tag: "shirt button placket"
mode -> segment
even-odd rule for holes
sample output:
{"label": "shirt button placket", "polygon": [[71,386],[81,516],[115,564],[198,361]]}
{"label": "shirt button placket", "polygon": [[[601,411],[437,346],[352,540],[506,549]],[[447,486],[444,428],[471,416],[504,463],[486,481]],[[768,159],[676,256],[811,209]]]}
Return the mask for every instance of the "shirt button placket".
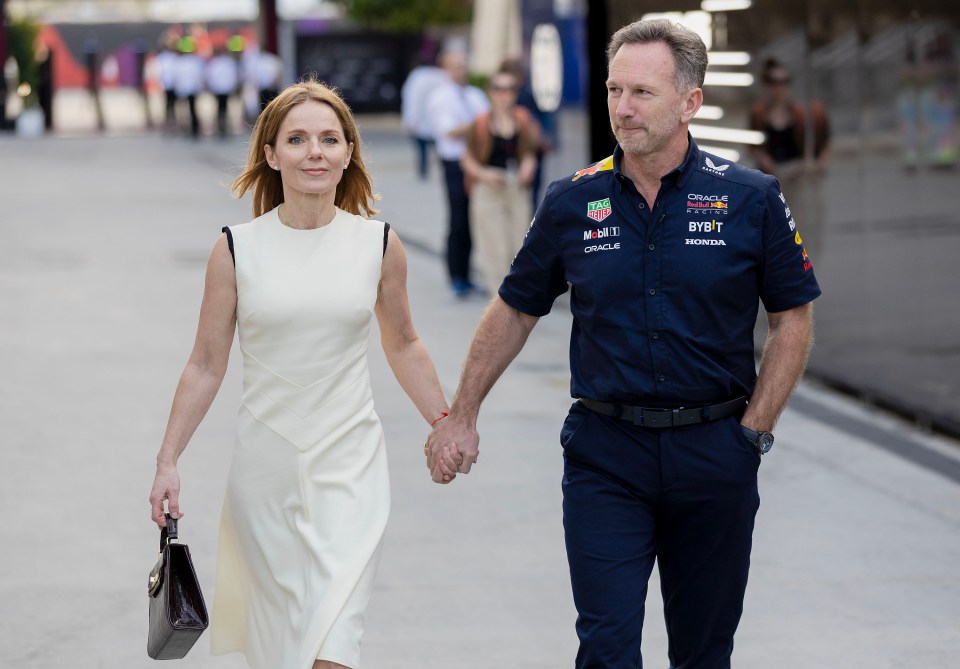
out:
{"label": "shirt button placket", "polygon": [[[665,375],[660,372],[662,365],[662,356],[665,352],[664,347],[652,345],[655,343],[659,344],[661,340],[660,330],[661,326],[659,316],[661,309],[656,303],[659,291],[658,278],[660,274],[660,258],[662,254],[658,250],[658,236],[663,234],[662,223],[665,217],[664,212],[655,218],[655,223],[648,232],[647,249],[651,253],[647,256],[645,278],[649,303],[646,312],[648,316],[647,325],[650,333],[651,349],[651,366],[654,381],[658,383],[666,380]],[[661,210],[661,205],[659,201],[652,212]]]}

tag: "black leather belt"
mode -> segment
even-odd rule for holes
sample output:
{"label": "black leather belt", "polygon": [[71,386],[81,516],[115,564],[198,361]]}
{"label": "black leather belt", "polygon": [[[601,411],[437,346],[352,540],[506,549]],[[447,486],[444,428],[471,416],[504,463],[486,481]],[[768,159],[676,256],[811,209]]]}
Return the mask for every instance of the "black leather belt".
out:
{"label": "black leather belt", "polygon": [[747,397],[742,397],[722,403],[696,407],[671,409],[659,408],[650,408],[601,402],[590,399],[580,398],[579,402],[592,411],[633,423],[638,426],[653,428],[665,428],[703,423],[742,413],[747,404]]}

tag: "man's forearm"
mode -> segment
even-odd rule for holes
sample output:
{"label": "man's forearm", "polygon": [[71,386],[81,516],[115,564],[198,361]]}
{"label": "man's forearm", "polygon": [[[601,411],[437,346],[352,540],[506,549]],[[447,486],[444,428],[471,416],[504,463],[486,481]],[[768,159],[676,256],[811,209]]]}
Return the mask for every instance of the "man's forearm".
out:
{"label": "man's forearm", "polygon": [[813,309],[811,303],[788,311],[770,315],[770,329],[765,345],[756,386],[748,407],[741,421],[748,428],[759,431],[772,431],[789,397],[802,376],[813,341]]}
{"label": "man's forearm", "polygon": [[495,297],[478,326],[465,363],[460,382],[451,410],[451,417],[462,421],[475,428],[480,405],[495,383],[523,347],[538,318],[519,312],[502,301],[499,297]]}

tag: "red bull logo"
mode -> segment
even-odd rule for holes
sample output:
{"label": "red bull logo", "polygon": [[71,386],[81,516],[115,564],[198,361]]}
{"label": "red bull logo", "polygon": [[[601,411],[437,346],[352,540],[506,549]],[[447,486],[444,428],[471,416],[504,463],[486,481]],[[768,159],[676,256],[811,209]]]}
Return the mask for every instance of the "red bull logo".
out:
{"label": "red bull logo", "polygon": [[575,181],[584,176],[594,175],[598,172],[612,170],[613,168],[613,157],[611,156],[589,167],[580,170],[576,172],[571,181]]}
{"label": "red bull logo", "polygon": [[729,203],[720,201],[713,202],[695,201],[688,201],[687,204],[688,209],[715,210],[725,210],[729,209]]}

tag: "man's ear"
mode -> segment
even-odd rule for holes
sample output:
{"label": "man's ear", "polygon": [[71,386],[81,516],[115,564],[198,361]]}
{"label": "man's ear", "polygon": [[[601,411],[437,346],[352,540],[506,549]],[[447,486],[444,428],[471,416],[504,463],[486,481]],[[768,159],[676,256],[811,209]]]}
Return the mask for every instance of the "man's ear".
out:
{"label": "man's ear", "polygon": [[687,93],[681,115],[682,122],[687,123],[692,120],[702,105],[703,99],[703,93],[701,88],[694,88]]}

